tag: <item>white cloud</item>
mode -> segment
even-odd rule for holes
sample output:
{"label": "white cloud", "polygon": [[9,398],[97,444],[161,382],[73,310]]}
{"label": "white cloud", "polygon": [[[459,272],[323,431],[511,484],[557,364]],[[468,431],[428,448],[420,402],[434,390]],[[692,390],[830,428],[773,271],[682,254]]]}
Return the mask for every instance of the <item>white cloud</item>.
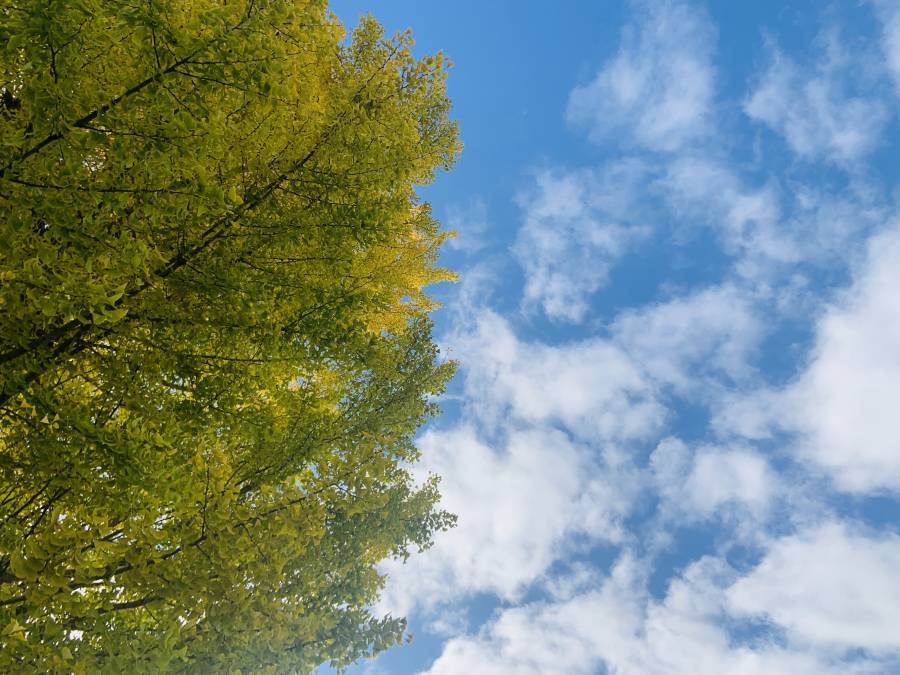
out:
{"label": "white cloud", "polygon": [[[468,425],[448,431],[429,431],[418,442],[424,457],[422,469],[441,474],[445,507],[459,515],[459,528],[441,536],[433,549],[404,566],[388,569],[397,579],[388,589],[388,607],[405,612],[420,598],[431,604],[484,591],[512,600],[566,553],[573,536],[582,535],[589,540],[615,542],[622,539],[621,525],[645,479],[633,465],[626,451],[630,443],[650,440],[661,432],[667,411],[660,401],[660,387],[685,387],[690,364],[709,363],[708,372],[737,377],[746,371],[745,358],[760,331],[746,304],[727,286],[625,314],[612,325],[610,338],[595,338],[552,345],[522,340],[507,321],[490,310],[469,307],[471,324],[444,340],[449,354],[461,361],[464,410]],[[710,471],[725,477],[718,492],[709,492],[694,508],[708,516],[723,502],[762,500],[761,471],[750,456],[735,452],[718,456],[699,454],[693,480],[701,482]]]}
{"label": "white cloud", "polygon": [[711,428],[721,437],[738,437],[755,440],[770,439],[774,432],[785,427],[787,414],[783,393],[773,389],[760,389],[749,393],[729,391],[723,392],[714,407]]}
{"label": "white cloud", "polygon": [[433,615],[427,625],[427,631],[431,634],[448,638],[463,634],[468,631],[469,621],[467,608],[463,606],[457,606],[453,607],[443,607]]}
{"label": "white cloud", "polygon": [[863,181],[851,180],[837,193],[819,186],[792,180],[781,186],[774,178],[756,186],[741,178],[731,165],[707,156],[684,155],[670,162],[654,184],[655,189],[664,199],[672,214],[683,222],[709,226],[718,234],[725,252],[735,258],[734,271],[740,280],[754,283],[757,293],[769,292],[776,303],[781,303],[796,311],[804,298],[791,298],[791,294],[801,290],[806,296],[810,292],[804,288],[803,265],[833,268],[845,266],[854,249],[859,248],[862,237],[884,221],[885,213],[884,204],[874,197],[871,187]]}
{"label": "white cloud", "polygon": [[617,442],[652,437],[662,425],[665,411],[657,399],[654,385],[622,349],[606,340],[591,339],[554,345],[520,340],[506,320],[487,309],[478,314],[473,329],[448,338],[450,356],[460,360],[465,369],[464,385],[469,414],[489,428],[495,427],[500,419],[522,424],[558,426],[584,440]]}
{"label": "white cloud", "polygon": [[390,578],[385,592],[382,610],[405,614],[416,606],[432,607],[448,600],[459,601],[477,592],[493,593],[507,600],[515,600],[524,589],[547,571],[548,566],[573,550],[569,539],[578,533],[593,541],[617,541],[622,537],[621,520],[629,509],[636,487],[628,472],[606,464],[592,451],[569,440],[563,432],[546,429],[513,431],[492,447],[480,439],[472,428],[465,427],[447,431],[427,431],[418,442],[424,459],[418,470],[441,474],[442,505],[459,516],[458,527],[440,536],[432,549],[409,560],[406,564],[390,563],[384,567]]}
{"label": "white cloud", "polygon": [[[551,675],[557,673],[594,673],[600,664],[599,655],[600,644],[594,642],[604,629],[616,633],[619,626],[635,624],[638,620],[635,607],[631,607],[619,586],[628,580],[624,579],[618,583],[606,583],[601,590],[582,594],[561,602],[537,603],[504,610],[477,635],[457,638],[446,643],[442,654],[427,672],[431,675],[455,675],[459,673],[482,673],[494,675],[519,674]],[[618,576],[627,577],[630,572],[623,563],[619,567]]]}
{"label": "white cloud", "polygon": [[523,301],[526,308],[538,305],[550,319],[580,322],[587,312],[589,296],[606,283],[612,264],[648,233],[647,227],[623,224],[611,214],[621,215],[626,197],[622,196],[635,178],[635,171],[611,171],[602,177],[588,171],[556,172],[545,171],[537,174],[534,189],[521,195],[519,199],[525,219],[513,248],[526,276]]}
{"label": "white cloud", "polygon": [[[428,431],[418,442],[424,457],[421,469],[441,475],[445,507],[459,515],[459,527],[441,536],[433,549],[404,566],[387,567],[394,578],[386,594],[387,609],[404,613],[417,604],[435,604],[484,591],[512,600],[567,554],[575,534],[592,541],[619,542],[622,538],[622,522],[648,477],[635,468],[627,452],[629,444],[653,439],[663,428],[667,411],[659,400],[661,387],[686,387],[688,367],[705,361],[708,373],[737,377],[746,371],[745,359],[760,331],[746,303],[729,287],[706,289],[685,298],[622,315],[611,327],[609,338],[594,338],[552,345],[522,340],[505,319],[487,309],[468,306],[470,324],[444,340],[447,352],[461,361],[465,425],[449,431]],[[763,499],[760,471],[750,456],[736,452],[719,457],[705,452],[698,455],[693,481],[702,481],[711,470],[725,480],[717,492],[709,492],[693,507],[703,518],[727,501],[754,502]]]}
{"label": "white cloud", "polygon": [[885,221],[884,205],[873,200],[868,184],[852,182],[837,192],[820,187],[794,183],[787,185],[792,201],[789,217],[781,228],[794,233],[794,245],[801,259],[832,267],[836,264],[846,265],[872,229]]}
{"label": "white cloud", "polygon": [[900,396],[900,310],[900,266],[900,228],[894,227],[870,239],[868,253],[857,266],[854,283],[821,313],[815,328],[815,339],[808,363],[792,383],[782,389],[770,388],[744,393],[732,392],[722,395],[714,413],[713,427],[721,437],[738,436],[753,439],[771,438],[777,431],[796,433],[792,448],[796,457],[826,472],[839,489],[854,492],[900,490],[900,417],[895,413]]}
{"label": "white cloud", "polygon": [[762,323],[746,293],[731,284],[700,290],[684,297],[675,298],[667,302],[622,312],[614,321],[610,330],[615,339],[640,367],[654,379],[672,386],[683,393],[701,386],[710,375],[723,375],[733,380],[744,378],[752,372],[748,364],[763,334]]}
{"label": "white cloud", "polygon": [[403,565],[388,564],[385,569],[391,575],[382,609],[402,614],[417,606],[432,606],[485,591],[512,600],[572,550],[572,538],[578,535],[585,541],[620,541],[622,534],[621,524],[639,488],[640,477],[618,444],[652,437],[662,425],[665,409],[656,401],[656,390],[620,348],[599,338],[553,346],[520,340],[508,322],[490,310],[468,307],[470,326],[445,339],[447,353],[461,362],[465,425],[445,431],[429,430],[417,442],[424,456],[418,470],[442,475],[443,506],[460,516],[457,528],[441,536],[433,548]]}
{"label": "white cloud", "polygon": [[900,579],[897,574],[900,564],[900,537],[890,535],[874,538],[850,532],[843,526],[832,523],[775,542],[760,565],[730,588],[727,593],[730,606],[735,612],[765,616],[785,628],[793,641],[804,644],[819,643],[850,649],[861,648],[873,651],[900,651]]}
{"label": "white cloud", "polygon": [[764,123],[784,137],[793,152],[806,159],[824,159],[840,164],[848,164],[865,157],[876,145],[888,118],[886,107],[877,97],[854,96],[847,89],[859,79],[862,68],[859,62],[844,52],[833,37],[828,42],[825,56],[815,68],[805,70],[776,48],[772,48],[772,62],[760,78],[756,88],[744,104],[744,111],[753,119]]}
{"label": "white cloud", "polygon": [[[460,593],[490,591],[515,602],[559,560],[565,559],[576,534],[628,544],[620,525],[646,480],[628,468],[597,480],[615,462],[599,465],[588,443],[645,439],[662,430],[657,387],[669,386],[690,392],[697,377],[741,379],[761,331],[752,301],[737,288],[726,285],[620,315],[610,327],[610,337],[553,345],[522,341],[503,318],[482,309],[473,329],[455,336],[452,344],[464,363],[468,404],[483,427],[538,426],[489,445],[470,430],[432,436],[425,454],[445,477],[445,493],[463,518],[458,540],[434,551],[436,562],[411,567],[401,578],[401,588],[413,598],[459,599]],[[642,564],[626,558],[605,582],[587,573],[570,583],[549,579],[550,600],[503,609],[475,634],[450,637],[429,673],[593,673],[603,668],[620,675],[697,673],[753,675],[885,672],[872,652],[890,655],[900,647],[891,629],[899,620],[900,586],[892,580],[900,559],[900,538],[878,540],[826,525],[772,542],[762,563],[742,579],[720,558],[702,558],[671,584],[664,601],[648,596]],[[833,443],[847,440],[836,477],[866,490],[894,480],[897,457],[891,403],[900,399],[900,359],[896,358],[899,273],[900,231],[874,239],[868,261],[853,287],[819,324],[815,357],[808,371],[786,393],[769,392],[746,425],[762,438],[773,414],[807,422],[806,435]],[[691,522],[743,508],[738,524],[744,526],[780,496],[780,479],[764,457],[745,447],[703,445],[694,450],[671,438],[652,455],[651,470],[672,522]],[[737,641],[728,627],[758,616],[786,631],[787,644],[772,636]],[[858,450],[861,427],[875,442],[875,466]],[[594,412],[621,404],[622,417],[598,424]],[[628,421],[629,398],[645,405],[637,421]],[[551,428],[573,429],[578,442]]]}
{"label": "white cloud", "polygon": [[[483,294],[505,276],[492,261],[481,264],[462,289],[445,347],[461,364],[462,422],[421,435],[422,470],[441,474],[445,507],[459,515],[459,526],[404,566],[390,563],[382,610],[417,615],[446,643],[428,673],[597,673],[620,675],[828,675],[881,672],[899,666],[900,642],[893,629],[900,621],[900,537],[877,537],[839,524],[819,524],[839,510],[823,485],[821,469],[844,491],[900,490],[900,349],[900,231],[876,237],[852,287],[817,320],[814,349],[801,373],[787,387],[744,394],[761,375],[752,367],[772,324],[820,310],[811,268],[843,269],[884,214],[858,173],[838,195],[825,184],[805,184],[807,164],[793,165],[788,178],[749,173],[706,142],[716,134],[714,29],[685,3],[640,3],[618,52],[590,83],[571,92],[568,120],[586,126],[595,142],[616,135],[647,153],[593,170],[542,170],[519,199],[524,219],[512,250],[525,275],[522,306],[556,321],[583,322],[614,267],[650,233],[647,222],[673,223],[676,239],[690,224],[713,228],[733,265],[720,285],[689,289],[681,295],[623,311],[593,337],[558,342],[523,337],[509,320],[489,309]],[[792,151],[803,159],[856,167],[876,145],[889,118],[879,94],[862,93],[849,79],[866,55],[847,55],[833,39],[820,63],[807,68],[776,50],[743,105],[747,115],[783,135]],[[673,399],[714,409],[713,437],[689,444],[662,434],[679,432],[665,403]],[[676,576],[659,547],[677,543],[677,556],[690,555],[694,545],[665,537],[702,525],[717,549]],[[500,598],[501,608],[471,633],[465,602],[482,592]],[[608,575],[601,566],[570,560],[600,543],[626,551]],[[900,55],[900,11],[885,20],[884,49]],[[796,435],[769,456],[748,441],[770,438],[786,430]],[[743,575],[728,563],[752,548],[763,560]],[[483,203],[449,214],[463,224],[486,221]],[[664,598],[654,597],[648,589],[661,575],[669,581]],[[802,461],[785,469],[780,460],[789,451]],[[797,534],[771,539],[774,524]],[[649,444],[657,444],[647,467],[639,468]],[[458,241],[460,249],[476,251],[481,241]]]}
{"label": "white cloud", "polygon": [[867,491],[881,488],[900,489],[900,417],[897,413],[897,403],[900,399],[900,297],[900,228],[874,237],[870,244],[867,263],[848,292],[818,323],[813,360],[798,382],[787,393],[792,415],[787,423],[805,433],[802,448],[803,455],[829,472],[839,487],[854,491]]}
{"label": "white cloud", "polygon": [[446,642],[443,652],[427,672],[431,675],[472,672],[496,675],[533,673],[541,675],[595,673],[603,668],[617,675],[829,675],[874,672],[863,658],[854,663],[833,660],[812,650],[787,649],[767,641],[736,643],[725,627],[723,586],[734,574],[719,560],[706,558],[691,566],[680,579],[672,584],[664,601],[651,600],[644,589],[640,566],[627,556],[617,564],[609,578],[597,590],[587,590],[568,599],[534,603],[502,611],[478,633]]}
{"label": "white cloud", "polygon": [[448,205],[446,212],[445,224],[448,229],[455,232],[456,236],[448,240],[446,246],[451,249],[462,251],[466,253],[474,253],[484,248],[486,244],[484,237],[488,229],[487,206],[480,197],[475,197],[465,203],[459,203]]}
{"label": "white cloud", "polygon": [[701,514],[710,514],[723,504],[730,502],[740,502],[757,509],[766,505],[771,497],[776,480],[765,459],[756,453],[744,449],[730,450],[722,450],[707,448],[700,451],[694,461],[694,465],[686,483],[686,488],[691,503]]}
{"label": "white cloud", "polygon": [[784,227],[779,193],[775,186],[767,184],[758,187],[745,185],[729,165],[707,156],[684,155],[669,163],[655,185],[664,197],[671,213],[676,215],[683,221],[700,223],[714,228],[724,245],[725,252],[737,258],[736,271],[741,277],[756,281],[771,277],[774,272],[803,258],[801,249],[791,231]]}
{"label": "white cloud", "polygon": [[708,135],[712,126],[711,100],[714,92],[714,74],[712,64],[712,50],[716,38],[714,29],[700,10],[679,1],[635,2],[635,18],[625,31],[618,54],[603,67],[592,82],[573,91],[568,102],[568,117],[571,122],[587,127],[592,140],[601,141],[625,131],[636,144],[655,150],[673,151]]}
{"label": "white cloud", "polygon": [[[651,456],[651,467],[658,492],[663,499],[665,515],[679,522],[709,518],[729,505],[742,506],[751,513],[759,515],[766,509],[777,492],[778,479],[765,458],[753,451],[743,448],[721,448],[704,445],[693,454],[686,444],[678,439],[668,438],[661,442]],[[748,521],[747,514],[743,514],[742,521]]]}

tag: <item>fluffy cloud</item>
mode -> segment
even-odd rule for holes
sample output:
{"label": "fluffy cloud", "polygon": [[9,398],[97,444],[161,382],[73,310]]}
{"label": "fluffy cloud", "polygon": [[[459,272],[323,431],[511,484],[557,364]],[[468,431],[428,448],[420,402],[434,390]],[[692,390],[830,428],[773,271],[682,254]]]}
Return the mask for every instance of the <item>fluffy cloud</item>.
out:
{"label": "fluffy cloud", "polygon": [[649,438],[662,426],[665,410],[658,401],[654,385],[621,347],[602,339],[591,339],[555,345],[520,340],[506,320],[488,309],[478,314],[473,328],[448,339],[449,353],[461,361],[465,369],[465,396],[469,404],[468,413],[488,427],[496,426],[498,420],[508,420],[520,424],[558,426],[584,440],[615,442]]}
{"label": "fluffy cloud", "polygon": [[612,170],[603,176],[587,171],[559,172],[544,171],[537,175],[533,189],[522,194],[519,200],[525,216],[513,249],[526,275],[523,302],[526,307],[539,306],[550,319],[580,322],[587,312],[589,296],[605,283],[612,265],[638,241],[648,235],[648,229],[637,225],[622,224],[625,208],[623,191],[628,191],[639,170],[636,166],[629,170]]}
{"label": "fluffy cloud", "polygon": [[757,441],[771,438],[775,431],[786,425],[787,409],[782,391],[771,389],[762,389],[748,393],[736,391],[724,392],[714,406],[711,427],[718,436],[723,438],[736,437]]}
{"label": "fluffy cloud", "polygon": [[815,341],[808,364],[794,382],[784,389],[767,389],[744,395],[734,394],[724,397],[713,424],[719,433],[757,439],[771,437],[775,432],[785,431],[797,434],[793,447],[798,458],[826,472],[841,490],[857,492],[900,489],[900,422],[896,412],[896,401],[900,400],[900,298],[896,291],[900,283],[900,228],[895,227],[873,238],[869,243],[867,255],[857,271],[854,283],[827,308],[816,324]]}
{"label": "fluffy cloud", "polygon": [[622,524],[640,487],[641,479],[619,445],[651,437],[662,426],[665,410],[656,398],[656,389],[622,349],[602,339],[570,342],[554,346],[520,339],[508,322],[490,310],[469,308],[475,320],[469,328],[446,338],[448,353],[462,362],[463,398],[467,424],[444,431],[429,430],[417,442],[424,456],[419,470],[442,475],[443,506],[459,515],[458,528],[442,535],[432,549],[402,565],[386,566],[390,579],[382,609],[401,613],[422,605],[430,607],[485,591],[513,601],[554,563],[571,552],[575,536],[583,542],[616,542],[622,538]]}
{"label": "fluffy cloud", "polygon": [[863,648],[875,652],[900,652],[900,633],[895,629],[900,622],[900,582],[896,573],[900,565],[900,537],[891,535],[874,538],[852,533],[843,526],[832,523],[775,542],[760,565],[728,590],[730,608],[738,613],[762,615],[786,629],[793,640],[802,644],[819,643],[849,649]]}
{"label": "fluffy cloud", "polygon": [[720,560],[706,558],[693,565],[671,585],[665,600],[655,601],[645,593],[640,565],[626,556],[614,569],[610,577],[595,590],[585,589],[569,598],[563,597],[504,610],[478,634],[452,639],[428,671],[430,675],[470,672],[505,674],[592,674],[604,669],[617,675],[819,675],[873,672],[872,663],[863,658],[850,662],[813,649],[787,649],[767,640],[741,642],[727,631],[725,586],[734,573]]}
{"label": "fluffy cloud", "polygon": [[873,229],[884,223],[886,211],[883,203],[872,201],[870,185],[851,183],[837,192],[794,182],[790,186],[791,201],[786,220],[781,226],[782,230],[793,233],[792,243],[800,259],[825,266],[846,265]]}
{"label": "fluffy cloud", "polygon": [[693,453],[685,443],[676,438],[668,438],[661,442],[652,454],[650,465],[657,491],[663,501],[664,516],[682,522],[709,518],[728,505],[741,506],[755,514],[759,514],[766,508],[777,491],[778,478],[764,457],[751,450],[743,448],[721,448],[705,445]]}
{"label": "fluffy cloud", "polygon": [[801,444],[803,455],[829,472],[840,487],[857,492],[883,488],[900,489],[900,417],[897,413],[897,402],[900,398],[900,297],[897,291],[900,286],[900,228],[872,239],[867,263],[851,288],[819,321],[813,360],[801,378],[786,394],[792,407],[789,423],[806,434]]}
{"label": "fluffy cloud", "polygon": [[805,70],[778,49],[773,49],[771,63],[760,79],[755,90],[745,102],[744,110],[751,118],[764,123],[784,137],[793,152],[806,159],[825,159],[841,164],[850,163],[862,158],[874,148],[888,119],[887,109],[878,98],[851,94],[849,89],[859,78],[863,66],[845,52],[833,37],[828,43],[825,57],[817,67]]}
{"label": "fluffy cloud", "polygon": [[552,563],[572,551],[571,538],[579,534],[592,541],[618,541],[622,536],[621,521],[628,511],[637,487],[633,475],[606,463],[587,447],[572,442],[562,432],[545,429],[514,431],[489,446],[469,427],[445,431],[427,431],[419,441],[426,462],[418,470],[441,474],[442,505],[459,516],[458,527],[442,535],[433,548],[402,565],[389,563],[384,570],[392,577],[385,592],[384,610],[405,613],[417,605],[434,606],[450,599],[457,601],[471,594],[487,592],[515,601],[523,589],[540,577]]}
{"label": "fluffy cloud", "polygon": [[618,54],[603,67],[592,82],[573,91],[568,102],[568,117],[571,122],[588,128],[592,139],[599,142],[624,131],[634,143],[655,150],[674,151],[708,134],[712,123],[711,102],[714,91],[714,74],[712,66],[712,47],[715,42],[715,32],[704,15],[696,8],[680,2],[666,1],[651,3],[636,3],[635,19],[625,32]]}
{"label": "fluffy cloud", "polygon": [[[520,339],[509,322],[490,310],[472,308],[474,322],[467,328],[446,338],[447,351],[461,362],[466,425],[445,431],[430,430],[418,441],[423,454],[422,470],[441,474],[445,507],[459,515],[459,528],[441,536],[433,549],[403,566],[386,569],[395,579],[388,588],[386,608],[406,612],[420,599],[432,604],[485,591],[512,600],[570,551],[573,539],[614,542],[622,540],[622,523],[647,480],[626,451],[630,444],[654,439],[663,428],[667,411],[660,398],[663,387],[687,388],[686,369],[701,362],[709,363],[709,375],[740,376],[746,369],[745,358],[760,331],[750,312],[729,287],[704,290],[688,297],[622,315],[611,327],[610,336],[550,345]],[[671,479],[693,493],[698,517],[706,517],[727,502],[764,500],[765,463],[738,451],[715,453],[705,450],[697,455],[693,468]],[[718,490],[700,489],[699,484],[715,473]]]}
{"label": "fluffy cloud", "polygon": [[684,393],[703,386],[704,377],[715,375],[737,380],[747,376],[750,371],[748,364],[763,334],[762,323],[747,293],[727,284],[697,291],[684,297],[677,297],[666,302],[623,312],[613,322],[611,331],[616,341],[649,376]]}
{"label": "fluffy cloud", "polygon": [[[690,393],[692,377],[739,379],[747,374],[747,362],[762,332],[751,301],[728,284],[620,315],[610,326],[608,337],[551,345],[521,340],[508,322],[489,310],[480,310],[472,327],[449,340],[464,365],[465,399],[478,426],[425,434],[422,440],[427,469],[443,474],[446,505],[460,514],[460,529],[441,538],[433,550],[395,573],[396,582],[387,589],[390,608],[408,609],[423,597],[438,603],[486,591],[515,602],[569,552],[578,537],[628,544],[622,526],[641,490],[652,484],[664,503],[664,518],[681,522],[704,520],[739,507],[748,517],[738,519],[745,525],[779,497],[779,477],[763,456],[745,447],[703,445],[694,449],[672,438],[656,448],[646,476],[615,452],[616,444],[649,438],[663,430],[662,386]],[[877,673],[877,665],[843,653],[842,648],[895,649],[889,630],[845,629],[849,621],[894,626],[896,618],[883,614],[900,603],[873,601],[879,593],[900,593],[888,576],[900,560],[900,542],[891,538],[883,544],[836,526],[825,526],[772,542],[762,563],[742,579],[720,559],[702,559],[672,583],[663,602],[649,598],[640,569],[649,562],[623,562],[603,584],[547,582],[556,594],[551,600],[506,608],[475,634],[451,638],[429,672],[592,673],[604,666],[615,673]],[[848,442],[838,473],[866,488],[892,480],[884,464],[895,465],[893,418],[885,413],[899,396],[877,388],[885,407],[870,405],[867,387],[873,382],[896,388],[900,367],[891,361],[899,336],[890,331],[900,310],[892,291],[900,280],[892,262],[900,258],[900,233],[874,239],[867,264],[844,299],[822,318],[811,368],[786,392],[772,393],[762,417],[776,413],[807,422],[806,437]],[[789,646],[765,641],[736,642],[727,626],[760,616],[787,633]],[[869,466],[854,441],[860,428],[873,429],[875,465]],[[837,386],[833,371],[843,380],[856,377],[867,386]]]}

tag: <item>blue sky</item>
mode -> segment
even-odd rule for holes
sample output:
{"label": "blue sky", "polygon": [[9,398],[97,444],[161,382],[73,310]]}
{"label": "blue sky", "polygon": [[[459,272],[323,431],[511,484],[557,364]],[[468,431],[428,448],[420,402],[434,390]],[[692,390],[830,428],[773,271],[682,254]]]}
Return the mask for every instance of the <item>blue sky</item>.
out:
{"label": "blue sky", "polygon": [[443,222],[461,233],[443,255],[462,280],[434,289],[445,306],[436,316],[438,342],[461,367],[443,402],[446,413],[421,432],[422,471],[441,474],[445,506],[459,515],[459,526],[406,564],[385,563],[388,580],[380,610],[409,616],[414,642],[354,668],[356,674],[456,673],[777,674],[900,673],[900,220],[897,209],[900,184],[900,2],[688,2],[670,1],[530,3],[495,1],[334,0],[333,9],[349,27],[369,11],[391,31],[412,28],[421,54],[444,50],[455,64],[448,84],[466,148],[456,168],[420,191]]}

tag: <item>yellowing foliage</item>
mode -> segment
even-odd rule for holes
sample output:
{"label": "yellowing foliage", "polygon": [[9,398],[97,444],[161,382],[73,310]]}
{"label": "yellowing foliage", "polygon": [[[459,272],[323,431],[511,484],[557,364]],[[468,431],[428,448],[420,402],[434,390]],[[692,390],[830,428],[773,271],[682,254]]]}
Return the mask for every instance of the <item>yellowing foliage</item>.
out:
{"label": "yellowing foliage", "polygon": [[413,190],[452,162],[459,148],[444,85],[447,64],[442,56],[414,59],[408,34],[387,39],[375,21],[364,19],[349,40],[322,0],[141,0],[8,0],[0,12],[0,672],[308,672],[325,661],[339,668],[401,640],[404,620],[374,617],[368,612],[382,585],[376,563],[423,546],[453,518],[438,509],[435,479],[417,488],[404,467],[418,458],[412,439],[450,374],[430,339],[428,284],[451,277],[435,265],[444,234]]}

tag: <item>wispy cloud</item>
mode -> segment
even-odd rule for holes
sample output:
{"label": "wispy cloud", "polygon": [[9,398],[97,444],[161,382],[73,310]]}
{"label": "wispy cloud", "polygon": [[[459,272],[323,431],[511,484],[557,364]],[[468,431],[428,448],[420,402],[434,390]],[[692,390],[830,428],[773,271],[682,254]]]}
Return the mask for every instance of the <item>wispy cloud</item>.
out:
{"label": "wispy cloud", "polygon": [[811,66],[801,66],[775,46],[771,47],[770,64],[760,77],[755,89],[744,104],[744,110],[751,118],[765,124],[784,137],[791,150],[802,158],[810,160],[823,159],[839,164],[850,164],[865,157],[877,145],[888,119],[888,110],[880,97],[861,93],[867,79],[872,87],[871,76],[866,78],[864,57],[849,52],[841,45],[838,36],[833,32],[821,38],[825,43],[821,59]]}
{"label": "wispy cloud", "polygon": [[715,75],[712,63],[712,52],[716,37],[715,30],[700,8],[681,2],[634,2],[635,17],[623,32],[622,43],[616,56],[603,66],[591,82],[574,90],[569,99],[567,116],[571,123],[588,128],[589,137],[597,142],[618,138],[622,132],[636,145],[654,150],[673,151],[709,134],[714,124],[712,108]]}
{"label": "wispy cloud", "polygon": [[471,254],[483,249],[486,245],[485,237],[489,229],[488,217],[486,204],[481,197],[474,197],[467,202],[450,204],[447,208],[444,223],[448,229],[453,231],[456,235],[446,243],[449,248]]}
{"label": "wispy cloud", "polygon": [[864,180],[852,180],[835,188],[827,185],[774,175],[753,179],[743,176],[740,163],[704,154],[686,153],[675,157],[660,171],[653,184],[653,194],[659,195],[680,227],[696,230],[700,226],[709,227],[717,236],[724,252],[733,258],[732,274],[744,281],[767,287],[785,286],[809,268],[846,267],[852,251],[860,247],[866,235],[883,223],[886,211],[884,202]]}
{"label": "wispy cloud", "polygon": [[[732,288],[714,288],[623,315],[611,324],[609,336],[550,345],[521,339],[507,319],[486,308],[468,308],[475,320],[465,329],[444,338],[446,349],[461,362],[465,424],[442,431],[430,430],[418,441],[424,457],[422,470],[441,474],[445,507],[459,514],[459,527],[441,537],[433,549],[402,566],[392,564],[385,608],[397,612],[459,600],[478,592],[490,592],[511,601],[541,579],[550,566],[570,553],[573,540],[622,543],[625,522],[639,493],[653,483],[659,461],[649,470],[636,466],[627,447],[659,436],[669,413],[662,397],[665,389],[690,390],[687,373],[704,362],[709,379],[741,377],[760,330],[751,310]],[[698,493],[691,507],[698,518],[709,517],[724,504],[742,502],[757,507],[766,499],[767,464],[748,451],[704,448],[672,482],[696,486],[714,473],[720,480],[719,490]]]}
{"label": "wispy cloud", "polygon": [[900,95],[900,6],[891,0],[875,0],[874,4],[882,23],[881,43],[887,67],[895,82],[897,94]]}
{"label": "wispy cloud", "polygon": [[756,278],[768,276],[774,267],[798,261],[799,252],[790,232],[781,227],[782,217],[781,201],[776,187],[770,183],[755,185],[741,178],[735,167],[724,161],[707,155],[685,154],[675,158],[667,165],[655,184],[669,208],[670,212],[685,221],[711,226],[719,236],[726,252],[738,259],[737,273],[745,277]]}
{"label": "wispy cloud", "polygon": [[514,250],[525,274],[523,301],[526,310],[538,306],[551,319],[577,323],[585,318],[591,295],[605,284],[612,267],[635,243],[649,235],[649,228],[623,219],[628,197],[641,173],[641,167],[633,165],[601,174],[590,171],[543,171],[537,174],[533,188],[521,194],[519,200],[525,220],[519,231]]}

